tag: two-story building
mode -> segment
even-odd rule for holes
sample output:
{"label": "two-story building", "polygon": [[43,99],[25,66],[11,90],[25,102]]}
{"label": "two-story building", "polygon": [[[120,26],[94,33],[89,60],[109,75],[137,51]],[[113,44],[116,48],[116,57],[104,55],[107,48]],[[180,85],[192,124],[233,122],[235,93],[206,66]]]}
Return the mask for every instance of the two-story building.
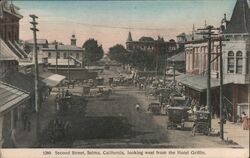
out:
{"label": "two-story building", "polygon": [[54,67],[55,68],[56,66],[60,68],[71,67],[83,67],[84,65],[84,61],[83,63],[84,57],[84,49],[80,47],[76,46],[76,40],[75,35],[72,35],[71,42],[71,44],[69,45],[60,44],[56,43],[49,44],[47,48],[42,48],[42,52],[43,56],[48,58],[48,62],[50,65],[50,67]]}
{"label": "two-story building", "polygon": [[[223,42],[223,49],[222,47],[223,57],[224,91],[223,96],[226,115],[229,120],[236,121],[242,112],[249,112],[250,93],[249,89],[249,66],[250,68],[249,59],[250,45],[249,41],[250,29],[250,11],[247,0],[237,0],[230,22],[227,21],[227,25],[223,26],[221,34],[228,40]],[[190,41],[186,41],[185,46],[186,68],[186,74],[176,77],[177,80],[185,85],[186,94],[194,99],[198,102],[198,105],[206,105],[207,76],[207,69],[208,41],[204,39],[195,39],[195,38]],[[219,115],[219,88],[220,84],[219,80],[220,68],[219,70],[220,64],[218,56],[220,51],[218,38],[213,38],[211,48],[211,57],[212,61],[211,66],[211,97],[212,113]]]}
{"label": "two-story building", "polygon": [[168,54],[168,56],[171,56],[175,54],[177,49],[177,45],[175,41],[175,40],[172,39],[168,41],[165,41],[163,37],[158,37],[158,39],[156,40],[151,37],[144,37],[146,36],[141,37],[138,41],[134,41],[132,38],[131,32],[129,32],[128,38],[126,44],[126,48],[129,52],[144,51],[160,54]]}
{"label": "two-story building", "polygon": [[[250,115],[249,109],[250,99],[250,57],[250,9],[247,0],[237,0],[230,22],[226,25],[225,29],[222,33],[223,37],[229,40],[224,42],[223,50],[224,68],[224,73],[225,77],[224,78],[225,82],[233,82],[232,89],[232,97],[230,100],[233,105],[233,114],[240,116],[243,111]],[[234,117],[234,121],[238,118]]]}

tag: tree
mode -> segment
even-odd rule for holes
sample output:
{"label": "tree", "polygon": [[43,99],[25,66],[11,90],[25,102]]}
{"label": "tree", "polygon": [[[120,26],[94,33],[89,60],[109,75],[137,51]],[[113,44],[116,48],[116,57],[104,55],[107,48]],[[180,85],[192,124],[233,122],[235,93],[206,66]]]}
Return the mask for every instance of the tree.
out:
{"label": "tree", "polygon": [[109,56],[111,60],[115,60],[123,64],[129,63],[128,62],[128,53],[126,49],[125,49],[123,45],[118,44],[110,48],[109,49]]}
{"label": "tree", "polygon": [[98,45],[98,44],[97,40],[93,39],[89,39],[86,41],[85,42],[82,47],[85,49],[85,56],[88,63],[90,63],[95,62],[99,60],[103,57],[104,53],[102,46],[103,45]]}

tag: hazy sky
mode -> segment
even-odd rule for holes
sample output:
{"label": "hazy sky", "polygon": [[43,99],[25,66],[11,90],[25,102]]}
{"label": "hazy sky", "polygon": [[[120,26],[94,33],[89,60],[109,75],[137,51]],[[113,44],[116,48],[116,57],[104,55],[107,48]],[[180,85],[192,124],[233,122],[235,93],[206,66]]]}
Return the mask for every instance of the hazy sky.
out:
{"label": "hazy sky", "polygon": [[219,25],[224,13],[226,13],[230,19],[236,0],[180,0],[150,1],[72,1],[68,1],[14,1],[13,3],[21,8],[20,13],[25,17],[21,20],[20,37],[25,40],[32,38],[29,21],[31,20],[28,15],[31,14],[35,14],[39,16],[38,23],[39,23],[38,28],[39,29],[38,38],[45,38],[51,41],[57,40],[67,44],[70,42],[69,40],[72,34],[76,34],[77,39],[77,43],[80,47],[88,38],[95,38],[102,44],[105,50],[117,43],[125,44],[129,31],[131,31],[133,39],[137,40],[142,36],[151,36],[155,38],[159,35],[168,40],[183,32],[191,32],[193,23],[197,27],[203,27],[206,19],[208,25],[209,24],[220,26]]}

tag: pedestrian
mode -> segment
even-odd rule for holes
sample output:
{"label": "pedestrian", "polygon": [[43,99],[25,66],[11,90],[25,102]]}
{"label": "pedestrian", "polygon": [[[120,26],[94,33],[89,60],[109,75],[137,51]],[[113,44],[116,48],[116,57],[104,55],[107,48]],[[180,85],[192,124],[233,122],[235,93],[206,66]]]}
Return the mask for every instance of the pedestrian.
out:
{"label": "pedestrian", "polygon": [[138,111],[140,110],[140,105],[137,103],[135,107],[137,112]]}
{"label": "pedestrian", "polygon": [[242,120],[243,130],[248,130],[249,123],[248,122],[248,118],[245,112],[242,112]]}

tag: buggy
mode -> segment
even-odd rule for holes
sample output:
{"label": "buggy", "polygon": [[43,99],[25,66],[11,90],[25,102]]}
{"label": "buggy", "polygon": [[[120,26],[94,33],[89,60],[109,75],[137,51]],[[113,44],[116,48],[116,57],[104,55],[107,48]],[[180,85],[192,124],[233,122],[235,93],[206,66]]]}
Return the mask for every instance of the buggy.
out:
{"label": "buggy", "polygon": [[153,114],[160,115],[161,113],[161,107],[160,103],[154,102],[155,103],[150,103],[148,106],[148,111],[152,112]]}
{"label": "buggy", "polygon": [[209,124],[210,113],[207,111],[196,111],[195,114],[195,119],[194,124],[192,130],[192,134],[194,137],[196,133],[198,133],[206,135],[210,135],[210,131]]}
{"label": "buggy", "polygon": [[168,110],[168,116],[167,129],[171,129],[176,128],[179,126],[180,126],[182,130],[184,127],[185,121],[188,121],[188,112],[187,112],[189,109],[185,107],[170,107],[166,110]]}

